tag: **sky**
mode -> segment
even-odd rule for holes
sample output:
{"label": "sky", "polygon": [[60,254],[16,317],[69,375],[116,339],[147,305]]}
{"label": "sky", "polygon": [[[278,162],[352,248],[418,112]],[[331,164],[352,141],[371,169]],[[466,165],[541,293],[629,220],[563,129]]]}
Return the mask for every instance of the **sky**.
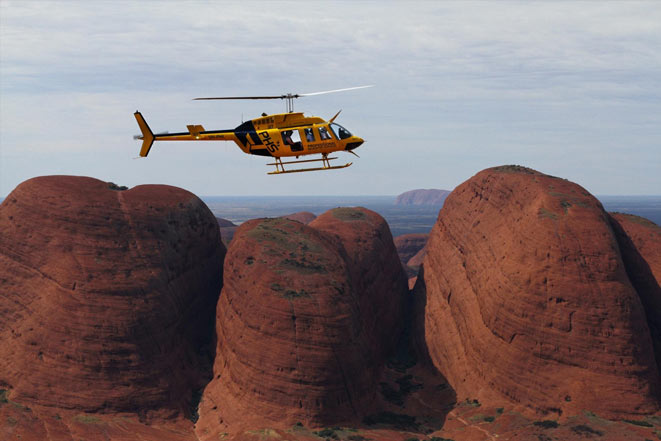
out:
{"label": "sky", "polygon": [[[609,1],[500,1],[394,2],[382,1],[210,2],[188,1],[0,1],[0,197],[8,195],[20,182],[35,176],[59,174],[90,176],[128,186],[159,183],[181,187],[200,195],[393,195],[417,188],[451,189],[485,168],[506,164],[519,164],[578,183],[595,195],[661,195],[661,2]],[[360,159],[340,151],[338,163],[353,162],[352,167],[331,171],[268,176],[267,158],[245,155],[233,142],[156,142],[147,158],[136,159],[141,143],[132,138],[139,131],[132,112],[140,110],[154,131],[186,131],[186,124],[201,124],[207,129],[229,129],[261,114],[285,112],[284,101],[192,101],[193,97],[303,93],[374,84],[372,88],[300,98],[294,110],[329,119],[342,108],[338,122],[367,142],[356,150]]]}

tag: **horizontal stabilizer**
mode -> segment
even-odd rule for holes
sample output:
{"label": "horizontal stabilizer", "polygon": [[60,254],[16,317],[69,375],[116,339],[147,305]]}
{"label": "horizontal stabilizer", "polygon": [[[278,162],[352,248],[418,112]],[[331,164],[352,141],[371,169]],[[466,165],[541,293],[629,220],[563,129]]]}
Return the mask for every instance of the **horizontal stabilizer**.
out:
{"label": "horizontal stabilizer", "polygon": [[187,125],[188,130],[191,136],[196,137],[198,137],[200,133],[205,131],[204,127],[201,125]]}

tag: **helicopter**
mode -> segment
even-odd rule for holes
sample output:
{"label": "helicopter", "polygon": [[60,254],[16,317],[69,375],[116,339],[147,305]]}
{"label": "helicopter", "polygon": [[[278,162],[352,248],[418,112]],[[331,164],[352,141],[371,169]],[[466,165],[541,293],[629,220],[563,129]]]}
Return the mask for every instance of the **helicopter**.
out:
{"label": "helicopter", "polygon": [[[261,117],[246,121],[233,129],[208,131],[201,125],[187,125],[188,132],[154,134],[138,110],[134,114],[142,134],[133,138],[143,140],[139,157],[147,157],[154,141],[234,141],[244,153],[274,158],[274,162],[266,164],[276,168],[268,175],[338,169],[349,167],[352,162],[341,165],[331,165],[331,161],[339,158],[328,156],[334,152],[345,151],[359,157],[353,150],[364,143],[363,139],[350,133],[347,129],[334,122],[341,110],[328,121],[316,116],[306,116],[301,112],[294,112],[293,100],[301,97],[346,91],[371,87],[372,85],[301,94],[288,93],[283,95],[267,96],[203,97],[193,100],[250,100],[283,99],[287,104],[287,113],[269,114],[263,113]],[[312,163],[321,161],[322,167],[288,168],[293,164]],[[320,154],[322,158],[283,161],[283,158],[299,157]]]}

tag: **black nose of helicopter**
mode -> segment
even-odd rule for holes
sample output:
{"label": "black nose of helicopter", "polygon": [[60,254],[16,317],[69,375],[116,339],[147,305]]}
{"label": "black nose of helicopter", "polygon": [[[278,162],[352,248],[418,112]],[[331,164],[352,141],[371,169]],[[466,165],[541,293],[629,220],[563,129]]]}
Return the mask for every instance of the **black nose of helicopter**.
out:
{"label": "black nose of helicopter", "polygon": [[351,142],[347,143],[346,148],[347,151],[350,151],[358,147],[364,143],[364,141],[362,138],[354,136]]}

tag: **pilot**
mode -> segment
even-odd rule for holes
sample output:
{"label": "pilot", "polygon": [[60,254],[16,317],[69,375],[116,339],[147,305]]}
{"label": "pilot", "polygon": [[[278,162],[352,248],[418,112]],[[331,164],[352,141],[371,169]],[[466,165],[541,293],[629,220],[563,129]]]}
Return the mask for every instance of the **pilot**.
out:
{"label": "pilot", "polygon": [[292,131],[285,131],[283,132],[283,136],[284,142],[288,145],[293,145],[293,141],[291,137],[292,133]]}

